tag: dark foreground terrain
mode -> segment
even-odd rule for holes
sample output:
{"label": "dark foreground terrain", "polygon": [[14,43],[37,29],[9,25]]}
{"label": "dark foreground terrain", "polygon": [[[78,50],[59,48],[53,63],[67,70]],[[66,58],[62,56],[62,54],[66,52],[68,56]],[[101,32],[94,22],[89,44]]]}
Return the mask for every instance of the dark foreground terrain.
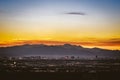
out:
{"label": "dark foreground terrain", "polygon": [[65,59],[49,59],[37,57],[18,58],[5,57],[7,58],[0,58],[0,80],[120,80],[120,60],[116,59],[104,60],[99,59],[93,60],[73,59],[75,58]]}
{"label": "dark foreground terrain", "polygon": [[0,78],[0,80],[120,80],[120,72],[109,72],[95,73],[87,73],[73,72],[71,73],[70,71],[69,73],[63,72],[58,72],[52,73],[48,72],[44,73],[26,73],[28,72],[24,73],[24,72],[22,73],[1,73]]}

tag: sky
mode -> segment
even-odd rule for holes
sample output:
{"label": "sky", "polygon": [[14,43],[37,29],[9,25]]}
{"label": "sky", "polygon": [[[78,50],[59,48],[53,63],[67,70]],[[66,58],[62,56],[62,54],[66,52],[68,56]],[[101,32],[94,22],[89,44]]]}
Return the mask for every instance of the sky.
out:
{"label": "sky", "polygon": [[0,46],[3,47],[16,45],[31,44],[40,44],[42,43],[52,45],[58,45],[68,43],[77,45],[81,45],[87,47],[98,47],[108,49],[118,49],[120,50],[120,6],[120,0],[0,0]]}

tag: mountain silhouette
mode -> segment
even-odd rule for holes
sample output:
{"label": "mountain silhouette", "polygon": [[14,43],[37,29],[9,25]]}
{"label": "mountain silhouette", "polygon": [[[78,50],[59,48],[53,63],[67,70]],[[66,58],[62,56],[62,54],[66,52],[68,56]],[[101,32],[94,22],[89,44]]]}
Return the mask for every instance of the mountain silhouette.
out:
{"label": "mountain silhouette", "polygon": [[22,56],[37,55],[46,55],[55,56],[53,55],[60,56],[64,56],[68,55],[77,56],[84,58],[95,58],[95,56],[98,56],[100,58],[120,58],[120,51],[118,50],[111,50],[96,48],[85,48],[81,46],[71,45],[72,44],[57,45],[43,45],[45,44],[33,45],[26,44],[24,45],[19,46],[5,47],[1,47],[0,50],[0,56]]}

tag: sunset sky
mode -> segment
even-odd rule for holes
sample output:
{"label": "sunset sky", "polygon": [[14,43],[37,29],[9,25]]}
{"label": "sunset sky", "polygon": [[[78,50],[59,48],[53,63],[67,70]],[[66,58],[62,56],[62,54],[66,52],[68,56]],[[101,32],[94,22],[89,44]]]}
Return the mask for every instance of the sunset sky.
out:
{"label": "sunset sky", "polygon": [[0,0],[0,45],[1,47],[14,45],[31,44],[41,44],[41,43],[53,45],[57,45],[61,44],[68,43],[85,46],[86,47],[97,47],[109,49],[119,49],[120,51],[120,0]]}

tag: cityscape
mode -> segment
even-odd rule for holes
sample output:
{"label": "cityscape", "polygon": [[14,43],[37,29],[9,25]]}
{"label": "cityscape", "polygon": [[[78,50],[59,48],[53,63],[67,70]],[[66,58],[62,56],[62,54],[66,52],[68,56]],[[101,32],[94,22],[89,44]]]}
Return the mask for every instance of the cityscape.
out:
{"label": "cityscape", "polygon": [[0,0],[0,80],[120,80],[120,0]]}
{"label": "cityscape", "polygon": [[107,79],[112,80],[115,78],[113,77],[119,78],[120,68],[120,51],[118,50],[110,50],[98,48],[87,48],[80,46],[68,44],[60,45],[44,45],[46,44],[34,45],[26,44],[24,45],[8,47],[1,47],[0,50],[0,56],[1,54],[0,61],[0,74],[1,72],[0,78],[2,78],[6,80],[10,79],[8,78],[17,80],[21,79],[25,80],[30,79],[34,79],[36,78],[38,80],[40,79],[49,80],[48,76],[51,79],[64,80],[68,79],[71,80],[75,79],[89,80],[105,80]]}
{"label": "cityscape", "polygon": [[57,58],[51,58],[51,59],[46,57],[36,56],[31,56],[29,57],[4,57],[0,58],[0,72],[85,72],[89,73],[104,72],[120,72],[120,59],[91,59],[92,60],[88,59],[79,59],[79,57],[75,58],[74,56],[67,56],[56,59]]}
{"label": "cityscape", "polygon": [[114,80],[114,78],[118,79],[118,80],[120,79],[119,75],[120,71],[120,59],[100,59],[96,57],[95,59],[80,59],[79,57],[69,56],[65,56],[58,58],[50,58],[46,56],[28,56],[26,57],[0,57],[0,79],[9,80],[7,79],[20,80],[34,80],[34,79],[38,80],[40,79],[47,80],[51,79],[64,80],[68,79],[71,80],[75,79],[80,80]]}

